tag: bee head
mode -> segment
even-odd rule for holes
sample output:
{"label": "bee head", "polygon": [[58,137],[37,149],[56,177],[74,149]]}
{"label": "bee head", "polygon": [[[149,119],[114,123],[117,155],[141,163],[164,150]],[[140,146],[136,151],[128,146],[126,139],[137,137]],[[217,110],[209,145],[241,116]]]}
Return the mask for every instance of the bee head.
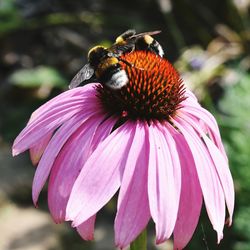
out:
{"label": "bee head", "polygon": [[88,59],[89,63],[92,67],[96,68],[102,59],[106,57],[108,53],[108,51],[105,47],[101,46],[97,46],[93,47],[93,48],[89,50],[88,55]]}

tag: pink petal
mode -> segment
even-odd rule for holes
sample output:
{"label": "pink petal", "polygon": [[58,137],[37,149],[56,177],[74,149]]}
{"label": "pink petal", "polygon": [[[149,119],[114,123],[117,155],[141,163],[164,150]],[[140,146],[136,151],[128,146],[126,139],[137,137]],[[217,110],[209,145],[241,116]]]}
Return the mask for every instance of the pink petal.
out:
{"label": "pink petal", "polygon": [[191,115],[199,120],[202,120],[206,125],[208,129],[208,132],[215,144],[220,150],[227,162],[227,158],[224,147],[222,143],[218,126],[216,121],[212,114],[211,114],[206,110],[198,105],[190,104],[192,105],[186,105],[185,108],[179,110],[179,113],[187,114],[187,113]]}
{"label": "pink petal", "polygon": [[178,214],[174,231],[174,249],[179,250],[184,248],[191,239],[199,220],[200,213],[202,204],[202,194],[192,154],[185,140],[182,135],[176,131],[173,135],[177,144],[178,151],[181,162],[182,177],[181,194]]}
{"label": "pink petal", "polygon": [[29,123],[35,120],[45,113],[51,109],[64,104],[66,100],[73,100],[71,101],[78,99],[78,97],[85,99],[95,97],[96,93],[96,89],[97,84],[90,84],[92,83],[89,84],[79,88],[75,89],[68,90],[55,97],[47,102],[41,106],[36,110],[32,113]]}
{"label": "pink petal", "polygon": [[89,156],[90,152],[90,145],[96,129],[101,121],[100,119],[93,118],[86,121],[70,138],[65,144],[57,157],[52,169],[49,182],[48,195],[48,200],[49,208],[53,218],[57,222],[62,222],[65,218],[65,211],[68,198],[75,180],[77,177],[84,163]]}
{"label": "pink petal", "polygon": [[73,225],[77,226],[100,210],[111,198],[115,194],[119,187],[121,182],[121,179],[129,150],[133,138],[134,130],[134,124],[128,122],[112,132],[96,149],[92,154],[85,164],[74,184],[68,203],[66,211],[66,220],[73,220]]}
{"label": "pink petal", "polygon": [[[50,132],[42,138],[37,142],[36,141],[36,145],[30,148],[30,157],[33,165],[36,166],[38,163],[43,153],[53,134],[54,133]],[[37,111],[39,110],[36,110],[31,116],[29,121],[28,124],[28,125],[37,118],[38,113]]]}
{"label": "pink petal", "polygon": [[176,117],[173,120],[175,125],[180,129],[192,153],[195,162],[196,168],[205,202],[207,213],[215,231],[217,231],[218,238],[218,242],[222,239],[223,235],[223,231],[225,215],[225,207],[224,196],[220,181],[218,177],[211,158],[202,140],[193,129],[193,128],[180,118]]}
{"label": "pink petal", "polygon": [[[65,220],[65,212],[68,199],[74,183],[84,164],[92,152],[92,148],[93,138],[98,137],[95,141],[96,144],[101,142],[104,138],[108,136],[116,121],[112,118],[105,121],[100,125],[100,118],[93,117],[85,122],[70,138],[61,151],[54,164],[51,173],[49,182],[48,193],[48,203],[51,214],[55,221],[58,222]],[[100,132],[102,133],[102,137],[99,136]]]}
{"label": "pink petal", "polygon": [[197,105],[198,104],[199,105],[198,101],[196,97],[193,92],[187,89],[185,91],[185,96],[188,98],[186,99],[181,103],[186,102],[191,102],[196,104]]}
{"label": "pink petal", "polygon": [[220,182],[224,192],[226,203],[228,208],[229,216],[229,225],[233,224],[232,223],[232,218],[234,209],[234,205],[235,197],[233,180],[227,163],[223,157],[223,156],[216,146],[211,142],[207,136],[203,135],[203,138],[207,146],[217,171],[218,177],[220,178]]}
{"label": "pink petal", "polygon": [[218,176],[220,180],[221,185],[223,189],[229,213],[229,224],[230,226],[232,222],[232,218],[234,207],[234,188],[233,181],[227,161],[222,153],[215,145],[205,134],[202,130],[198,128],[194,122],[193,121],[191,116],[182,114],[184,115],[181,116],[192,126],[193,126],[202,137],[203,138],[215,167]]}
{"label": "pink petal", "polygon": [[82,89],[78,88],[78,92],[69,90],[70,91],[65,92],[53,99],[46,103],[33,113],[29,122],[27,125],[16,138],[13,145],[13,155],[16,155],[36,145],[38,141],[49,133],[52,132],[63,123],[68,120],[74,115],[84,110],[85,114],[91,114],[91,112],[96,111],[99,104],[95,95],[96,91],[94,89],[90,90],[84,88]]}
{"label": "pink petal", "polygon": [[[76,105],[71,106],[72,102],[68,107],[62,106],[57,109],[47,113],[46,116],[41,116],[35,121],[30,124],[25,128],[24,129],[16,139],[14,143],[13,149],[14,154],[18,154],[26,150],[31,147],[35,146],[40,139],[45,135],[46,135],[51,132],[52,132],[57,128],[63,123],[68,120],[73,116],[83,110],[82,104],[76,106]],[[84,115],[89,115],[97,108],[91,110],[87,110],[89,111],[84,113],[86,114]]]}
{"label": "pink petal", "polygon": [[96,215],[94,215],[91,217],[86,221],[81,224],[77,227],[77,231],[83,239],[87,241],[89,240],[93,240],[94,238],[94,227],[95,223]]}
{"label": "pink petal", "polygon": [[117,121],[117,119],[113,117],[111,117],[102,122],[96,131],[92,141],[91,144],[91,153],[93,152],[102,141],[106,139],[107,136],[111,133],[113,128],[114,128],[115,124]]}
{"label": "pink petal", "polygon": [[174,140],[168,130],[168,129],[160,125],[160,129],[153,124],[149,128],[150,151],[149,156],[148,186],[149,204],[152,217],[156,225],[156,239],[157,243],[161,243],[170,237],[173,231],[176,221],[179,203],[181,184],[181,172],[179,159]]}
{"label": "pink petal", "polygon": [[132,144],[126,160],[126,164],[118,199],[118,209],[115,221],[115,238],[116,246],[123,248],[127,246],[132,241],[144,230],[150,218],[150,214],[148,201],[147,186],[148,150],[149,152],[148,143],[149,145],[148,136],[145,132],[146,128],[144,127],[149,125],[144,125],[137,122],[136,129]]}
{"label": "pink petal", "polygon": [[32,163],[34,166],[37,165],[43,153],[49,142],[51,138],[53,133],[51,132],[49,132],[49,133],[39,140],[36,145],[30,148],[30,156]]}
{"label": "pink petal", "polygon": [[[66,142],[70,137],[86,120],[89,117],[84,114],[85,115],[80,115],[72,117],[69,121],[65,122],[56,132],[50,141],[44,152],[36,170],[35,175],[33,181],[32,195],[34,204],[36,204],[41,190],[45,183],[48,177],[55,160],[58,154],[59,153]],[[100,118],[100,123],[101,121],[104,118]]]}

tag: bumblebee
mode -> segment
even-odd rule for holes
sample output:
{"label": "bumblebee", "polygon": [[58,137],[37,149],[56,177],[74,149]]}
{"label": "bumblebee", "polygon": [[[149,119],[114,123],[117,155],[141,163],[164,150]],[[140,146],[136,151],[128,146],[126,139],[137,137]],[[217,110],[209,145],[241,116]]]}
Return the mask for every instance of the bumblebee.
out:
{"label": "bumblebee", "polygon": [[[144,33],[136,34],[136,30],[128,30],[116,38],[115,46],[120,47],[124,46],[127,50],[124,52],[129,52],[130,48],[132,50],[130,51],[137,50],[147,50],[159,55],[159,56],[163,57],[164,56],[164,52],[161,46],[158,41],[157,41],[151,36],[160,33],[161,31],[146,32]],[[130,45],[133,44],[133,46]]]}
{"label": "bumblebee", "polygon": [[151,36],[160,33],[160,31],[155,31],[136,34],[136,30],[128,30],[122,34],[116,38],[115,43],[111,47],[107,48],[100,46],[96,46],[91,49],[88,53],[88,63],[84,66],[80,70],[75,76],[70,83],[69,88],[71,89],[79,86],[82,82],[86,82],[94,78],[104,85],[112,89],[119,89],[126,85],[128,81],[127,73],[122,68],[120,62],[122,62],[132,67],[134,65],[120,58],[121,55],[125,53],[129,53],[135,50],[147,50],[157,54],[162,57],[164,55],[161,45]]}

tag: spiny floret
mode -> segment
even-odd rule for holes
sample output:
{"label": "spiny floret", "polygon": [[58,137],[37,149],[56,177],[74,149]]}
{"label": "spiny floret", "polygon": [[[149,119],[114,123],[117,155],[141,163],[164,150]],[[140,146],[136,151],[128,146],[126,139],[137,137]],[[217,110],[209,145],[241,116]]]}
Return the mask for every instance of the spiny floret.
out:
{"label": "spiny floret", "polygon": [[118,90],[111,90],[104,86],[99,88],[100,98],[108,112],[115,114],[125,114],[131,119],[141,119],[150,120],[154,119],[163,120],[168,120],[180,106],[180,102],[184,99],[183,92],[184,94],[184,87],[181,79],[178,73],[168,61],[153,53],[142,51],[133,51],[135,52],[125,54],[121,56],[122,60],[129,62],[126,64],[121,61],[121,66],[127,73],[129,81],[127,85]]}

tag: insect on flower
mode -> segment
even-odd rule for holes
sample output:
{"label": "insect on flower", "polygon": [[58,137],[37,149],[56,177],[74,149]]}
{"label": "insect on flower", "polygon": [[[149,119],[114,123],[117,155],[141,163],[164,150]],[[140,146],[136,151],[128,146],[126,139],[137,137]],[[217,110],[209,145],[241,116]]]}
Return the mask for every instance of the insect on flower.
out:
{"label": "insect on flower", "polygon": [[[222,240],[227,207],[229,226],[232,222],[234,206],[234,188],[226,154],[222,143],[218,126],[214,117],[199,104],[194,94],[186,88],[180,76],[173,66],[149,43],[143,50],[138,39],[145,39],[139,34],[130,47],[119,46],[137,35],[129,31],[118,37],[112,48],[118,48],[119,53],[108,56],[110,49],[104,49],[106,58],[100,61],[113,59],[118,61],[120,71],[126,72],[127,82],[121,85],[110,81],[112,77],[102,81],[102,74],[98,75],[99,66],[93,67],[93,73],[99,81],[66,91],[43,105],[33,113],[29,122],[13,143],[13,156],[29,149],[34,164],[38,164],[33,181],[32,193],[34,204],[37,204],[39,195],[43,187],[48,179],[48,206],[55,222],[72,221],[72,225],[85,240],[93,239],[95,219],[98,211],[118,192],[117,210],[114,225],[116,247],[125,248],[144,230],[151,218],[155,224],[157,244],[164,242],[173,235],[174,249],[183,249],[191,239],[198,222],[203,201],[209,218],[214,229],[217,233],[218,243]],[[79,75],[70,87],[75,87],[88,77]],[[103,69],[109,69],[110,62]]]}
{"label": "insect on flower", "polygon": [[131,52],[135,50],[148,50],[163,56],[163,51],[160,45],[156,40],[152,38],[152,34],[153,35],[160,33],[160,31],[155,31],[136,34],[135,30],[128,30],[118,37],[117,37],[115,42],[110,48],[106,48],[102,46],[96,46],[91,49],[88,54],[88,62],[76,75],[72,80],[69,86],[70,90],[71,89],[78,86],[82,83],[94,77],[100,82],[113,89],[120,89],[128,83],[128,78],[126,72],[121,68],[120,61],[126,64],[129,66],[133,67],[133,64],[121,58],[121,55]]}

